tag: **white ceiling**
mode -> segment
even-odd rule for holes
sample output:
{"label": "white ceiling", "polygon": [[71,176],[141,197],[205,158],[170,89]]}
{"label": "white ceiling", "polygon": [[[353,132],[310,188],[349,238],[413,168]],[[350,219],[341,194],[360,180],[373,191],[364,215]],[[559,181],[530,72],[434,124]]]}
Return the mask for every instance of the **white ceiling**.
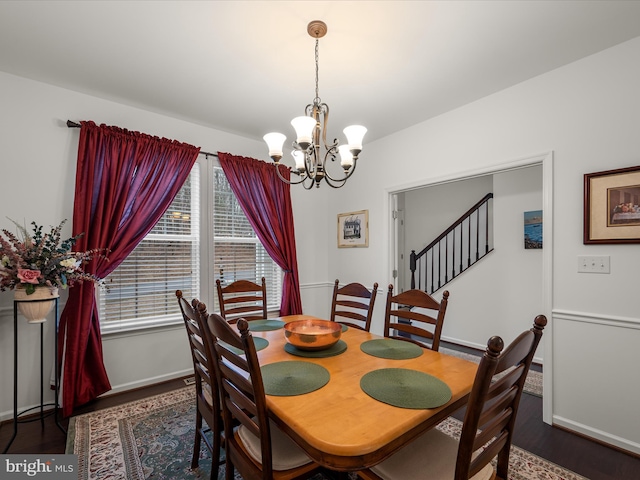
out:
{"label": "white ceiling", "polygon": [[589,0],[551,1],[300,1],[0,1],[0,67],[4,71],[257,139],[275,129],[293,138],[290,119],[301,114],[315,94],[314,40],[305,32],[308,22],[317,18],[328,23],[328,32],[319,45],[319,95],[331,108],[328,137],[342,139],[342,128],[355,122],[369,127],[364,144],[640,35],[640,1]]}

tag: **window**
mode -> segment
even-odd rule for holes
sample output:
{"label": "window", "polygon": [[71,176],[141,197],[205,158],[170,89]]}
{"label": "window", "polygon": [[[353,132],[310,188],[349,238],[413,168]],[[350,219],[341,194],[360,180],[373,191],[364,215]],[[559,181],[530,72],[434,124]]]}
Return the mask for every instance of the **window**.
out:
{"label": "window", "polygon": [[[240,279],[247,279],[258,283],[263,275],[267,280],[268,309],[279,310],[281,295],[282,271],[271,259],[257,238],[239,205],[222,170],[213,159],[199,159],[186,182],[165,214],[152,230],[127,258],[105,279],[109,290],[99,292],[99,304],[102,333],[109,333],[178,323],[182,320],[175,294],[176,289],[182,290],[185,298],[199,298],[206,302],[210,312],[219,311],[214,280],[219,279],[225,284]],[[207,198],[213,198],[213,204],[201,215],[201,204],[208,205]],[[201,178],[211,178],[207,181],[201,189]],[[208,268],[200,266],[213,265],[213,272]]]}
{"label": "window", "polygon": [[[272,260],[258,239],[234,195],[221,167],[217,166],[214,169],[214,204],[213,213],[214,235],[214,281],[219,279],[223,285],[227,285],[237,280],[247,280],[260,284],[261,278],[265,277],[267,288],[267,306],[269,310],[279,309],[280,305],[282,285],[282,271]],[[215,310],[219,311],[218,299],[216,294],[215,303]]]}
{"label": "window", "polygon": [[186,298],[197,297],[200,289],[200,181],[199,164],[195,163],[189,177],[169,208],[162,218],[133,251],[106,279],[108,290],[100,293],[100,308],[101,328],[104,333],[114,331],[134,329],[171,323],[181,319],[175,293],[177,289],[182,290]]}

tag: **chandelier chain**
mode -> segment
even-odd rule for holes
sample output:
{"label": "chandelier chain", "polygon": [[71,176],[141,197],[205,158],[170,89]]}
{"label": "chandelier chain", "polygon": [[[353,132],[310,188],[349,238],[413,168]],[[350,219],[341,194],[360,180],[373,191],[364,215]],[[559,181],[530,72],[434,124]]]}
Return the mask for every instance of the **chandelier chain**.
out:
{"label": "chandelier chain", "polygon": [[315,53],[315,98],[317,101],[317,103],[320,103],[319,92],[319,79],[318,81],[319,75],[319,40],[320,39],[316,38]]}

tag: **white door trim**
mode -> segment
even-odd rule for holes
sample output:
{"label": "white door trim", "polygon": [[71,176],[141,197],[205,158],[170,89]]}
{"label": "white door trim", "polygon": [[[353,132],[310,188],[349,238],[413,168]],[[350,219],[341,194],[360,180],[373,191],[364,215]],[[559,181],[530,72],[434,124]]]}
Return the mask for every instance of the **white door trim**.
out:
{"label": "white door trim", "polygon": [[[545,153],[530,156],[478,169],[455,173],[440,177],[422,179],[384,189],[384,200],[385,221],[389,222],[385,227],[388,234],[387,239],[387,272],[391,272],[394,264],[395,245],[394,238],[395,234],[393,226],[390,222],[394,205],[393,195],[415,189],[465,180],[481,176],[495,174],[517,169],[541,165],[543,180],[542,193],[543,215],[543,255],[542,278],[543,310],[549,322],[552,318],[553,296],[553,150]],[[553,367],[553,330],[550,324],[545,331],[543,338],[545,347],[544,354],[544,365],[543,388],[545,393],[543,397],[543,421],[548,424],[552,424],[553,414],[553,394],[552,389]],[[393,278],[389,278],[389,283],[393,283]]]}

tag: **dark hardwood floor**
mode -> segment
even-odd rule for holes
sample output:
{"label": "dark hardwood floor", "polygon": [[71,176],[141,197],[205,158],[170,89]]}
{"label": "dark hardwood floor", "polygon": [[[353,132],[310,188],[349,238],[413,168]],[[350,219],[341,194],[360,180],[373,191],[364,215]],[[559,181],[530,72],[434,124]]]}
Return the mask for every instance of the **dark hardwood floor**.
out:
{"label": "dark hardwood floor", "polygon": [[[571,470],[591,480],[638,480],[640,476],[640,458],[619,451],[561,429],[544,424],[542,420],[542,398],[524,393],[519,409],[514,444],[530,452]],[[56,426],[53,416],[45,418],[45,428],[42,428],[39,421],[19,424],[17,436],[7,453],[65,453],[66,435]],[[75,414],[81,414],[117,405],[186,386],[181,378],[172,381],[109,396],[91,402],[78,410]],[[0,449],[4,449],[13,433],[13,422],[9,421],[0,425]],[[69,420],[63,419],[60,423],[66,428]],[[455,416],[462,418],[462,411]]]}

